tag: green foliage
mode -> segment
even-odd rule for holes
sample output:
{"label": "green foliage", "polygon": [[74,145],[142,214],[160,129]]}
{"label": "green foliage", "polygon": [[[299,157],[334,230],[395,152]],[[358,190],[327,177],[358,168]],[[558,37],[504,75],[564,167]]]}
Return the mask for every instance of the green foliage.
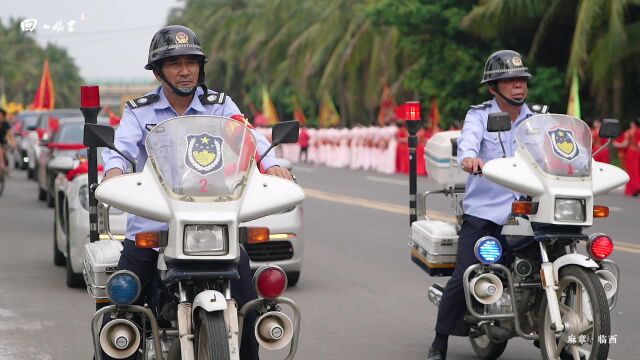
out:
{"label": "green foliage", "polygon": [[548,105],[551,112],[558,113],[566,113],[568,90],[564,83],[564,73],[560,69],[552,67],[537,66],[534,64],[529,64],[533,70],[533,76],[529,82],[529,94],[528,98],[533,103],[543,104]]}
{"label": "green foliage", "polygon": [[44,49],[37,44],[34,39],[20,29],[20,19],[16,20],[12,19],[6,27],[0,21],[0,78],[4,79],[4,89],[8,100],[22,103],[26,105],[30,104],[33,100],[41,78],[44,59],[48,56],[56,97],[55,104],[56,108],[79,107],[79,89],[82,82],[78,69],[71,58],[64,49],[50,44]]}

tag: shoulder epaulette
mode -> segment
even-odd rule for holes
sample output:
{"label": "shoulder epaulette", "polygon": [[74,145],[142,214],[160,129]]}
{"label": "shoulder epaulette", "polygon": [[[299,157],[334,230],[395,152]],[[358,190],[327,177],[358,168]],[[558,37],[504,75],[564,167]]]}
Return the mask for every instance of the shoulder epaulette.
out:
{"label": "shoulder epaulette", "polygon": [[127,101],[127,106],[132,109],[134,109],[154,103],[159,99],[159,95],[155,94],[150,94],[145,96],[144,96],[134,99]]}
{"label": "shoulder epaulette", "polygon": [[222,104],[224,103],[226,99],[226,94],[222,93],[209,92],[208,94],[203,94],[199,96],[199,98],[200,102],[204,105]]}
{"label": "shoulder epaulette", "polygon": [[491,101],[486,101],[480,104],[475,105],[471,105],[470,108],[475,109],[484,109],[490,106],[491,106]]}
{"label": "shoulder epaulette", "polygon": [[538,114],[545,114],[549,112],[549,108],[547,105],[539,104],[532,104],[530,107],[530,109],[533,113]]}

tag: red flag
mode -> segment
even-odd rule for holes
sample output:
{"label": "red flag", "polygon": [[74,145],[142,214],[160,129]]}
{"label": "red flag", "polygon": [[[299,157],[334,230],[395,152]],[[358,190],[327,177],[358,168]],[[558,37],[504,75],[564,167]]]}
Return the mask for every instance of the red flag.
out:
{"label": "red flag", "polygon": [[293,98],[294,110],[293,114],[294,120],[295,120],[299,121],[301,126],[306,126],[307,119],[296,97]]}
{"label": "red flag", "polygon": [[431,122],[431,129],[433,133],[437,132],[439,130],[440,116],[439,110],[438,107],[437,96],[436,98],[435,96],[431,98],[431,104],[430,113],[429,117]]}
{"label": "red flag", "polygon": [[37,109],[54,109],[55,105],[55,95],[54,86],[51,77],[49,66],[48,59],[45,59],[43,66],[43,70],[39,86],[36,92],[33,103],[32,108]]}
{"label": "red flag", "polygon": [[385,126],[394,120],[395,116],[395,111],[397,107],[397,104],[392,94],[389,86],[385,85],[383,89],[383,93],[380,102],[380,106],[378,115],[377,119],[379,126]]}

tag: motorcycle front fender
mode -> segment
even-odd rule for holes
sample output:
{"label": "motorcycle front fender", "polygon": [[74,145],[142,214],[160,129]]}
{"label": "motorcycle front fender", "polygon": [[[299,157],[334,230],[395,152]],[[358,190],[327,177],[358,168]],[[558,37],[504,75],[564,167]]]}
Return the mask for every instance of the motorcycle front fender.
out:
{"label": "motorcycle front fender", "polygon": [[560,257],[553,262],[553,273],[555,281],[557,282],[559,275],[558,275],[560,268],[569,265],[575,265],[580,266],[585,268],[598,269],[599,265],[593,260],[584,255],[571,253],[572,254],[567,254]]}
{"label": "motorcycle front fender", "polygon": [[194,317],[198,308],[202,308],[205,312],[211,312],[223,310],[227,310],[227,301],[222,293],[218,291],[212,290],[206,290],[197,294],[193,302],[192,311]]}

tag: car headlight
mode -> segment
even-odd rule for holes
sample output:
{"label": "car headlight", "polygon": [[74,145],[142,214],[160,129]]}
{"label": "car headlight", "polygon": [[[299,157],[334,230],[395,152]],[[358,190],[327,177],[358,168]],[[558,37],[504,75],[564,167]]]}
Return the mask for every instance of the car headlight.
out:
{"label": "car headlight", "polygon": [[79,200],[82,207],[87,211],[89,211],[89,192],[88,185],[83,185],[79,188],[78,192]]}
{"label": "car headlight", "polygon": [[555,211],[554,216],[556,221],[567,222],[585,222],[585,207],[583,199],[555,199]]}
{"label": "car headlight", "polygon": [[226,227],[214,225],[186,225],[184,232],[184,253],[188,255],[223,255],[228,253],[228,239]]}

